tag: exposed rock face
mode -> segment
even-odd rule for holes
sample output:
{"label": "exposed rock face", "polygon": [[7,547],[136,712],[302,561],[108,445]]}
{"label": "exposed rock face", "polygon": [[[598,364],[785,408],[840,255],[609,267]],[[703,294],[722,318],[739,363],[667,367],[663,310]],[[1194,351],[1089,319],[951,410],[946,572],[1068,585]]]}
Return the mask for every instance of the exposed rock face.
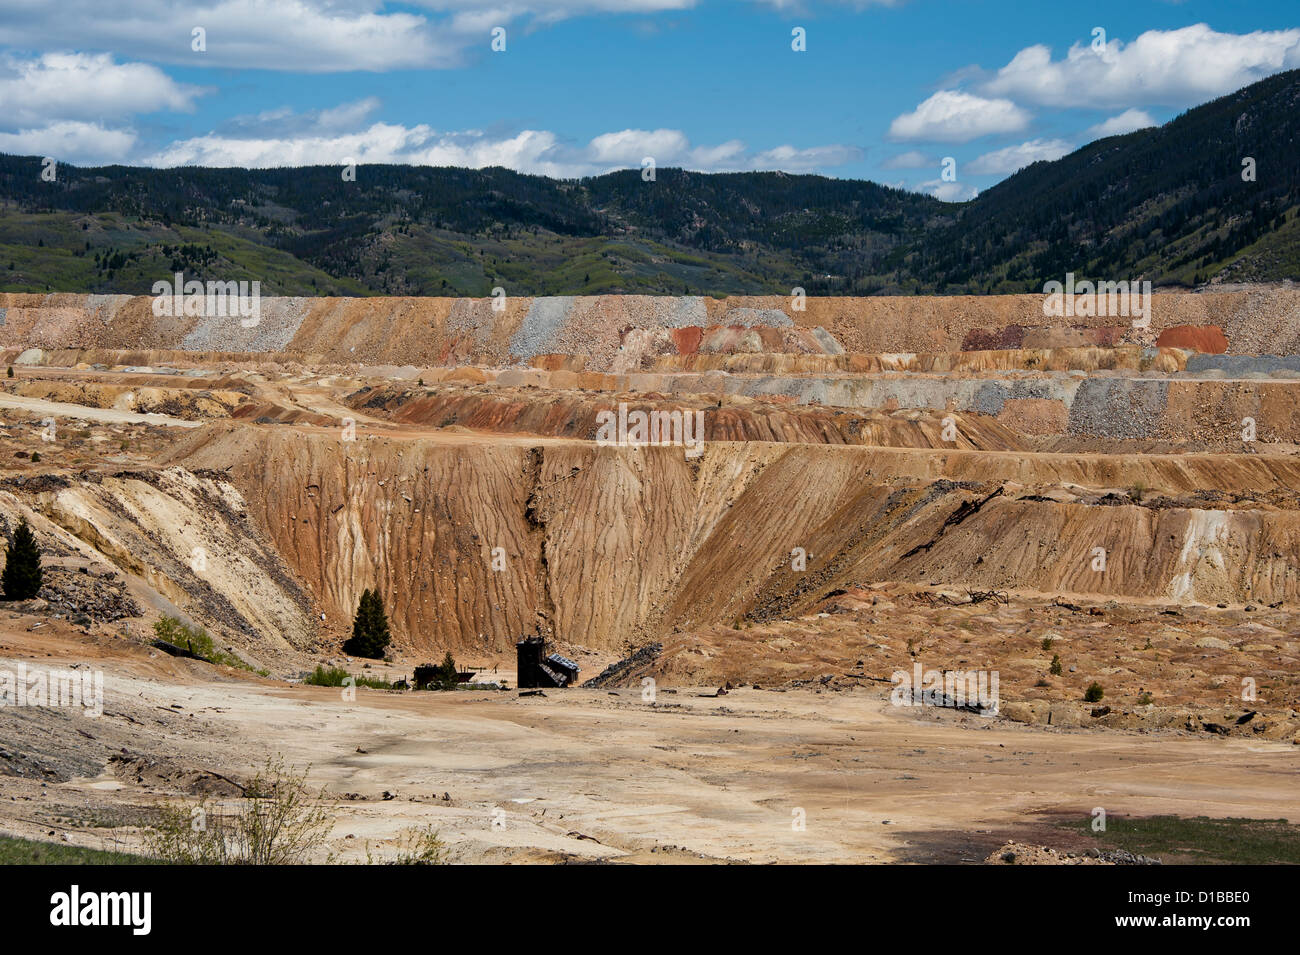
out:
{"label": "exposed rock face", "polygon": [[[464,436],[341,439],[337,436],[225,425],[186,437],[171,456],[193,469],[226,466],[260,528],[311,590],[334,627],[349,620],[363,588],[377,586],[385,594],[397,639],[410,646],[508,650],[517,637],[540,630],[581,646],[610,649],[658,638],[674,629],[798,615],[835,588],[873,581],[947,581],[973,587],[1202,601],[1296,601],[1300,593],[1300,514],[1226,497],[1208,508],[1196,492],[1208,486],[1282,499],[1300,485],[1300,462],[1271,458],[1204,456],[1026,456],[993,452],[918,453],[905,449],[713,442],[699,459],[687,459],[681,447],[599,447],[591,443]],[[1101,487],[1146,487],[1146,498],[1097,507]],[[796,546],[810,556],[805,572],[791,567]],[[1106,572],[1092,570],[1096,546],[1107,551]],[[1051,498],[1033,492],[1039,484],[1056,487]]]}
{"label": "exposed rock face", "polygon": [[[155,317],[150,296],[0,293],[7,320],[0,328],[0,345],[42,348],[115,348],[281,353],[323,361],[422,365],[524,363],[542,354],[588,355],[594,369],[618,370],[627,328],[647,330],[643,348],[652,346],[659,330],[701,328],[701,341],[674,340],[676,351],[686,353],[714,338],[722,351],[754,347],[726,340],[740,336],[718,329],[746,328],[760,345],[774,336],[802,342],[792,350],[869,353],[958,351],[973,349],[1153,343],[1160,332],[1180,326],[1217,326],[1233,354],[1300,353],[1300,289],[1262,289],[1236,292],[1155,294],[1149,329],[1138,329],[1106,316],[1065,320],[1044,315],[1042,295],[922,297],[810,298],[799,311],[788,297],[731,297],[717,299],[606,295],[593,297],[507,298],[499,311],[489,299],[413,298],[263,298],[259,325],[245,329],[238,318]],[[1201,350],[1205,333],[1199,331],[1191,344]]]}
{"label": "exposed rock face", "polygon": [[351,397],[352,407],[406,425],[467,428],[498,433],[517,433],[588,440],[596,439],[601,413],[618,413],[619,405],[649,413],[656,409],[686,413],[703,412],[703,441],[747,441],[930,448],[943,447],[990,450],[1027,450],[1021,436],[988,417],[976,414],[962,415],[956,435],[946,443],[943,437],[945,414],[938,412],[855,413],[797,404],[729,399],[726,404],[689,395],[669,398],[656,393],[595,395],[579,392],[552,393],[544,402],[525,390],[443,387],[433,391],[399,385],[382,388],[365,388]]}
{"label": "exposed rock face", "polygon": [[1177,347],[1205,353],[1221,354],[1229,350],[1229,341],[1218,326],[1173,326],[1161,332],[1156,343],[1162,347]]}
{"label": "exposed rock face", "polygon": [[312,598],[250,520],[243,499],[231,483],[174,467],[50,483],[12,481],[0,494],[0,509],[8,520],[27,515],[36,529],[44,552],[62,562],[50,568],[45,590],[51,610],[109,622],[137,615],[142,605],[157,613],[182,616],[210,630],[221,646],[234,645],[252,660],[266,663],[315,643],[317,629]]}

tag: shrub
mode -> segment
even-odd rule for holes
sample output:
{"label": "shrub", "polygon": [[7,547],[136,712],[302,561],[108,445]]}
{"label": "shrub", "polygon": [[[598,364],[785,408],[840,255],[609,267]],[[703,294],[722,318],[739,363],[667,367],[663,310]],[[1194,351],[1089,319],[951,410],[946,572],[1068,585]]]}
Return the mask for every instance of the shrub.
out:
{"label": "shrub", "polygon": [[1103,687],[1099,683],[1094,681],[1087,689],[1084,695],[1085,702],[1093,703],[1101,701],[1104,695]]}
{"label": "shrub", "polygon": [[33,533],[24,517],[20,522],[7,549],[5,566],[0,582],[6,600],[26,600],[36,597],[42,584],[41,553]]}
{"label": "shrub", "polygon": [[[399,865],[438,865],[447,864],[446,847],[431,824],[424,827],[412,827],[405,830],[400,834],[398,842],[398,855],[386,864]],[[367,864],[374,864],[378,861],[371,854],[367,847]]]}
{"label": "shrub", "polygon": [[1148,691],[1144,691],[1139,697],[1137,701],[1139,705],[1149,705],[1153,703],[1153,695]]}
{"label": "shrub", "polygon": [[341,687],[348,676],[348,672],[342,668],[332,667],[327,669],[318,664],[312,674],[305,678],[303,682],[308,685],[331,687]]}
{"label": "shrub", "polygon": [[159,822],[145,835],[150,854],[166,864],[231,864],[290,865],[307,863],[333,826],[329,813],[315,802],[325,799],[324,789],[313,795],[305,784],[306,774],[286,770],[281,759],[269,759],[249,783],[233,812],[221,812],[221,805],[205,800],[193,806],[171,803],[161,808]]}
{"label": "shrub", "polygon": [[253,667],[237,656],[217,649],[211,637],[204,629],[188,626],[175,617],[165,616],[154,624],[155,635],[161,640],[187,649],[205,661],[217,665],[223,665],[251,671]]}
{"label": "shrub", "polygon": [[392,639],[382,600],[377,590],[366,589],[362,594],[354,620],[353,634],[343,645],[343,652],[348,655],[380,660]]}
{"label": "shrub", "polygon": [[459,684],[457,666],[451,653],[447,651],[441,664],[434,666],[418,667],[416,671],[416,689],[447,690],[455,690]]}
{"label": "shrub", "polygon": [[318,664],[314,671],[303,680],[304,684],[329,687],[341,687],[347,685],[346,681],[350,676],[353,681],[352,686],[361,686],[377,689],[392,689],[392,683],[380,679],[362,676],[353,676],[342,668],[332,667],[327,669]]}
{"label": "shrub", "polygon": [[14,371],[12,366],[9,366],[7,370],[7,378],[14,378]]}
{"label": "shrub", "polygon": [[1044,637],[1041,643],[1041,649],[1045,651],[1052,649],[1054,642],[1053,637]]}
{"label": "shrub", "polygon": [[1058,676],[1062,674],[1062,664],[1059,655],[1053,655],[1049,669],[1050,675]]}
{"label": "shrub", "polygon": [[39,463],[41,460],[41,456],[39,452],[32,452],[30,459],[32,463]]}

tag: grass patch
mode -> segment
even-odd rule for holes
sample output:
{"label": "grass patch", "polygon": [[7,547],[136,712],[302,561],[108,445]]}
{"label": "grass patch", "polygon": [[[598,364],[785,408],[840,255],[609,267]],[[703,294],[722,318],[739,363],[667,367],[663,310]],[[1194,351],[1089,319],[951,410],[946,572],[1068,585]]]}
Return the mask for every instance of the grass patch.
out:
{"label": "grass patch", "polygon": [[1090,818],[1061,825],[1091,836],[1109,848],[1124,849],[1133,853],[1160,857],[1166,862],[1205,864],[1300,864],[1300,827],[1281,819],[1263,819],[1160,816],[1131,818],[1108,816],[1106,832],[1092,833]]}
{"label": "grass patch", "polygon": [[8,836],[0,835],[0,865],[136,865],[157,864],[155,859],[123,852],[93,849],[57,843],[43,842]]}
{"label": "grass patch", "polygon": [[[304,679],[304,683],[308,685],[331,687],[343,687],[350,674],[342,668],[332,667],[326,668],[318,664],[314,671]],[[377,689],[392,689],[391,682],[364,676],[354,676],[352,685]]]}
{"label": "grass patch", "polygon": [[204,629],[189,627],[176,618],[168,616],[162,618],[154,624],[154,631],[158,638],[174,645],[188,649],[209,663],[237,668],[264,676],[269,675],[267,670],[257,670],[251,665],[237,656],[217,649],[211,637]]}

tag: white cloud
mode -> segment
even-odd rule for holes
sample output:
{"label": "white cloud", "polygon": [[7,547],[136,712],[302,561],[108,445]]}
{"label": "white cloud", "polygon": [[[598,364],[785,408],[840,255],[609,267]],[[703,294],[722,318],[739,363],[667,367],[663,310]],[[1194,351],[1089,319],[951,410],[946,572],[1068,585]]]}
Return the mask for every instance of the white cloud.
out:
{"label": "white cloud", "polygon": [[323,135],[359,130],[381,106],[380,99],[372,96],[325,109],[296,112],[287,106],[264,111],[254,116],[237,116],[223,123],[213,132],[239,138],[294,138],[308,134]]}
{"label": "white cloud", "polygon": [[1146,111],[1130,108],[1119,114],[1109,118],[1087,130],[1087,135],[1094,139],[1129,133],[1140,129],[1152,127],[1158,125]]}
{"label": "white cloud", "polygon": [[853,146],[829,145],[799,148],[788,144],[752,153],[741,140],[733,140],[714,145],[693,145],[683,131],[672,129],[643,130],[629,129],[604,133],[579,146],[564,143],[553,131],[524,130],[512,135],[493,136],[478,130],[440,131],[424,124],[412,126],[380,122],[346,132],[337,128],[345,116],[369,117],[375,103],[365,100],[308,115],[274,111],[228,124],[228,128],[172,143],[138,161],[144,165],[164,167],[183,165],[258,167],[343,164],[346,159],[361,163],[401,163],[478,168],[501,165],[522,172],[564,178],[598,174],[620,168],[639,168],[644,157],[653,157],[657,167],[677,166],[700,171],[779,170],[796,173],[823,170],[861,159],[861,151]]}
{"label": "white cloud", "polygon": [[[129,5],[101,0],[61,0],[57,2],[7,3],[0,25],[0,45],[21,49],[66,48],[113,52],[136,59],[198,67],[283,70],[310,73],[458,67],[475,47],[488,52],[491,28],[520,22],[542,24],[584,14],[653,13],[691,8],[697,0],[411,0],[407,4],[396,0],[133,0]],[[191,32],[196,26],[206,30],[206,52],[191,50]]]}
{"label": "white cloud", "polygon": [[50,117],[71,120],[89,120],[165,110],[190,112],[194,107],[194,99],[205,91],[197,87],[177,83],[156,67],[142,63],[116,63],[110,54],[47,53],[34,60],[7,59],[0,63],[0,126],[9,127],[47,122]]}
{"label": "white cloud", "polygon": [[778,170],[788,172],[813,172],[862,159],[862,151],[856,147],[838,144],[800,149],[788,145],[784,145],[758,153],[746,166],[738,167],[758,170]]}
{"label": "white cloud", "polygon": [[557,146],[556,136],[548,132],[527,130],[512,137],[493,139],[475,133],[439,133],[425,124],[410,127],[386,123],[374,123],[362,131],[340,134],[311,133],[287,137],[238,136],[213,133],[176,142],[141,160],[143,165],[165,167],[183,165],[258,168],[288,166],[344,164],[345,160],[360,163],[405,163],[481,167],[499,165],[550,175],[558,174],[558,166],[547,159]]}
{"label": "white cloud", "polygon": [[[115,52],[141,59],[197,67],[243,68],[319,72],[453,66],[465,39],[441,34],[428,17],[403,11],[384,12],[384,0],[135,0],[129,6],[96,0],[61,0],[55,3],[30,3],[7,11],[0,25],[0,44],[23,49],[61,47]],[[206,31],[206,52],[191,49],[191,31],[198,26]]]}
{"label": "white cloud", "polygon": [[125,161],[135,147],[137,138],[131,130],[109,129],[99,124],[76,121],[55,121],[40,127],[19,130],[15,132],[0,132],[0,152],[21,155],[49,156],[60,162],[80,164]]}
{"label": "white cloud", "polygon": [[630,165],[639,165],[644,157],[653,157],[658,165],[667,165],[686,156],[689,150],[689,140],[680,130],[661,129],[652,131],[628,129],[622,131],[603,134],[592,139],[588,148],[588,155],[593,161],[623,166]]}
{"label": "white cloud", "polygon": [[983,154],[965,166],[965,171],[975,174],[1007,175],[1040,160],[1054,161],[1072,151],[1073,147],[1069,142],[1059,139],[1034,139],[1019,144],[1013,145]]}
{"label": "white cloud", "polygon": [[1204,23],[1168,31],[1147,31],[1128,44],[1112,39],[1103,52],[1095,52],[1089,44],[1072,44],[1063,60],[1053,60],[1048,46],[1034,45],[1022,50],[981,87],[985,93],[1049,106],[1111,108],[1139,105],[1190,106],[1233,91],[1279,71],[1300,67],[1300,29],[1252,32],[1245,34],[1218,33]]}
{"label": "white cloud", "polygon": [[975,198],[978,194],[978,189],[970,185],[957,182],[948,182],[940,180],[930,180],[916,184],[915,190],[929,195],[944,202],[962,202]]}
{"label": "white cloud", "polygon": [[929,156],[921,152],[912,150],[890,157],[880,164],[881,169],[920,169],[940,166],[940,158]]}
{"label": "white cloud", "polygon": [[715,146],[694,148],[691,152],[690,162],[703,168],[723,168],[729,163],[742,161],[746,146],[741,140],[731,140]]}
{"label": "white cloud", "polygon": [[920,104],[913,112],[900,115],[893,120],[889,129],[889,138],[896,140],[914,140],[938,142],[965,142],[988,134],[1020,132],[1028,125],[1031,115],[1008,99],[982,97],[959,90],[944,90],[935,93]]}

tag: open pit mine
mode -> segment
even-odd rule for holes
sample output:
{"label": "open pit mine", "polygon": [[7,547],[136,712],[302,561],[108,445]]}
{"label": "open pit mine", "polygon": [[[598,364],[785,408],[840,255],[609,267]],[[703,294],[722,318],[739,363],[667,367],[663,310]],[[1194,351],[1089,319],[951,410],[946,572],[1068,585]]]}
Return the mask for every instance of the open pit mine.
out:
{"label": "open pit mine", "polygon": [[[102,715],[44,706],[0,707],[0,829],[33,838],[138,851],[155,807],[168,801],[238,795],[242,779],[270,755],[305,768],[333,802],[328,849],[344,859],[391,845],[408,826],[435,826],[453,859],[465,861],[996,861],[1007,843],[1053,848],[1059,861],[1112,861],[1086,825],[1092,813],[1294,819],[1300,718],[1300,290],[1154,294],[1146,319],[1044,315],[1042,296],[863,298],[262,298],[256,319],[155,314],[149,296],[0,294],[0,519],[10,537],[25,519],[41,547],[43,583],[37,598],[0,604],[0,668],[77,667],[103,673]],[[393,638],[386,658],[367,661],[342,652],[366,590],[382,596]],[[520,691],[516,644],[533,637],[581,673],[572,687]],[[160,648],[154,624],[169,618],[212,636],[206,660]],[[411,673],[451,653],[466,677],[454,692],[415,691]],[[951,673],[991,676],[995,699],[953,700]],[[303,682],[315,668],[341,668],[378,685],[337,688]],[[912,677],[932,673],[942,689],[925,697]]]}

